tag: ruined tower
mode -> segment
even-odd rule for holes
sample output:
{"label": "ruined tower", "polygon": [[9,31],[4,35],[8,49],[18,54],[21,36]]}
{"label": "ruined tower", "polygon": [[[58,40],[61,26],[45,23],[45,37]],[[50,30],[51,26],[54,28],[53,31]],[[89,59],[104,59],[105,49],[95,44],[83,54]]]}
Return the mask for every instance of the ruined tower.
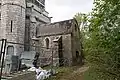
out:
{"label": "ruined tower", "polygon": [[7,39],[8,42],[14,42],[12,43],[8,43],[7,46],[7,51],[8,53],[6,54],[19,55],[22,51],[23,53],[24,47],[24,45],[16,44],[12,44],[15,43],[19,43],[24,44],[25,23],[25,14],[26,4],[25,2],[27,1],[23,0],[1,0],[1,19],[0,34],[0,39],[4,38]]}

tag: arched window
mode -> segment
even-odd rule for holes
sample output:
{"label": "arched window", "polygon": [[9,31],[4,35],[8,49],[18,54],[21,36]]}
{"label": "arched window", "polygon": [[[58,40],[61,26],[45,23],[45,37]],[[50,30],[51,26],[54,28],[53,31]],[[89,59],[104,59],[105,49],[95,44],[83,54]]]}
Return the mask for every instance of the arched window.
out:
{"label": "arched window", "polygon": [[47,38],[45,39],[46,43],[46,48],[49,49],[49,39]]}

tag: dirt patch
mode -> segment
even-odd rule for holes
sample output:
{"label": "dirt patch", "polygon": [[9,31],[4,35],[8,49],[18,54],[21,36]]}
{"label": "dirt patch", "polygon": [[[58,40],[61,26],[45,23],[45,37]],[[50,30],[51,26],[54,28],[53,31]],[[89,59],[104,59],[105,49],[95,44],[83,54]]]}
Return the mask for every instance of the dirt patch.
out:
{"label": "dirt patch", "polygon": [[57,71],[60,72],[55,76],[54,76],[49,79],[46,80],[83,80],[83,76],[84,72],[88,70],[89,67],[84,67],[86,66],[81,67],[79,66],[75,66],[73,67],[67,67],[61,68]]}
{"label": "dirt patch", "polygon": [[60,80],[83,80],[83,76],[84,72],[88,70],[88,67],[82,67],[80,68],[79,68],[71,73],[71,74],[68,75],[63,79]]}

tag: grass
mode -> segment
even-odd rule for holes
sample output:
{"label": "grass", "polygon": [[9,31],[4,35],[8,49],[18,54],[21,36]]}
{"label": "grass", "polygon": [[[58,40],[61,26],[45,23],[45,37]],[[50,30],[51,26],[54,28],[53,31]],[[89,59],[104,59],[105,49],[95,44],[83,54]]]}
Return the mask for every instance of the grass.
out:
{"label": "grass", "polygon": [[102,79],[98,79],[98,73],[97,73],[92,69],[90,69],[85,72],[83,78],[84,76],[84,80],[100,80]]}
{"label": "grass", "polygon": [[45,80],[83,80],[82,77],[83,74],[78,72],[74,72],[76,71],[81,67],[79,66],[75,66],[71,67],[62,67],[56,68],[56,71],[59,73],[55,75],[48,79]]}

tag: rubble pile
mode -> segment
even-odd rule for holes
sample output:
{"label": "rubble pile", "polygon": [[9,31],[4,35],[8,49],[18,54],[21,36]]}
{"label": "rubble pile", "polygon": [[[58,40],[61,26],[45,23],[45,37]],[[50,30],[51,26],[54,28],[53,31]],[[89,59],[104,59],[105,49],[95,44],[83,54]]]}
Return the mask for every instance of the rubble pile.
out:
{"label": "rubble pile", "polygon": [[33,71],[34,72],[35,70],[36,74],[36,80],[43,80],[49,78],[52,74],[52,70],[47,70],[49,71],[45,70],[43,70],[40,66],[39,68],[31,67],[31,68],[27,70],[29,71]]}

